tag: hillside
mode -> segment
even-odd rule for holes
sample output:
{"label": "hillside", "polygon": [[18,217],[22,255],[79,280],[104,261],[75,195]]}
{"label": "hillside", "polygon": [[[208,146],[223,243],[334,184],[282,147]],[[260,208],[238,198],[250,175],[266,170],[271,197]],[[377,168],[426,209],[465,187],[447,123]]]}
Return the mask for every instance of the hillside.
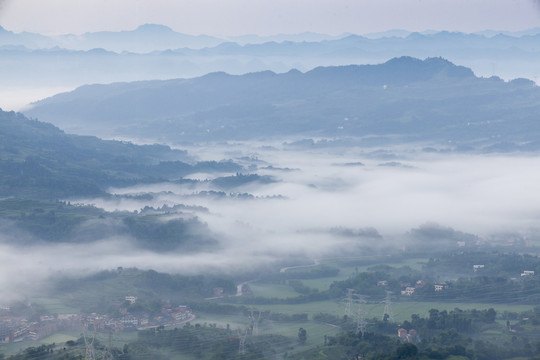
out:
{"label": "hillside", "polygon": [[54,199],[78,196],[92,196],[105,195],[106,187],[144,183],[148,183],[180,178],[190,173],[202,171],[210,172],[215,171],[235,172],[242,168],[231,162],[210,162],[188,163],[189,157],[185,151],[173,150],[167,146],[159,145],[140,146],[120,141],[106,141],[90,136],[79,136],[67,134],[50,124],[28,119],[20,113],[0,111],[0,197],[19,197],[35,199]]}
{"label": "hillside", "polygon": [[239,75],[212,73],[198,78],[83,86],[71,92],[58,95],[38,102],[26,114],[81,133],[114,134],[175,142],[265,138],[290,136],[319,137],[363,137],[372,135],[397,138],[401,141],[430,141],[438,143],[469,144],[479,141],[484,145],[494,142],[532,142],[540,139],[540,129],[536,118],[540,108],[540,89],[530,81],[521,78],[507,83],[497,77],[487,78],[476,77],[471,70],[440,58],[419,59],[402,56],[378,65],[354,65],[316,68],[305,73],[294,70],[279,75],[269,71]]}

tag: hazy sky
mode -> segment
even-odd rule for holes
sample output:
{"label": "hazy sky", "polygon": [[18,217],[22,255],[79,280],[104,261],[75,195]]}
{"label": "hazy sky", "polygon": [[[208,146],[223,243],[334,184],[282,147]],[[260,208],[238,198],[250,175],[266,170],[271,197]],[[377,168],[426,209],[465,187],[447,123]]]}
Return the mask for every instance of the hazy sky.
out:
{"label": "hazy sky", "polygon": [[540,0],[296,0],[58,0],[0,0],[0,25],[15,32],[28,31],[50,34],[75,33],[103,30],[129,30],[145,23],[157,23],[166,25],[177,31],[192,34],[228,35],[251,34],[267,35],[281,33],[297,33],[307,31],[334,34],[348,32],[360,34],[398,28],[415,31],[430,29],[470,32],[488,29],[503,30],[520,30],[540,26]]}

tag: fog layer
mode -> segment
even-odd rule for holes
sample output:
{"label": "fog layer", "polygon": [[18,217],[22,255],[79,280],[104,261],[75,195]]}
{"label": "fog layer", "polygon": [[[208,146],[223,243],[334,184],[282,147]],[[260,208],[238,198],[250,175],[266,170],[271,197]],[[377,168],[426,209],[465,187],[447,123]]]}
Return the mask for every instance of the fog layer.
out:
{"label": "fog layer", "polygon": [[[209,272],[234,273],[269,264],[292,264],[294,257],[305,261],[333,256],[361,256],[378,249],[402,249],[406,242],[411,240],[411,230],[427,223],[435,223],[489,240],[492,235],[507,232],[518,233],[525,237],[533,234],[540,214],[540,156],[430,154],[414,151],[396,154],[384,153],[384,159],[378,158],[373,152],[360,149],[340,149],[332,151],[293,151],[281,149],[282,145],[265,146],[236,143],[190,151],[202,160],[219,158],[229,154],[251,165],[252,173],[272,176],[276,182],[264,184],[251,183],[226,191],[220,191],[204,181],[194,184],[167,183],[110,189],[111,193],[119,195],[149,193],[153,195],[151,199],[142,201],[127,197],[76,199],[69,200],[95,205],[108,211],[139,211],[147,206],[158,207],[180,204],[199,206],[186,209],[208,225],[221,245],[213,250],[195,253],[162,253],[138,249],[128,237],[105,237],[99,241],[82,244],[15,245],[23,234],[3,230],[0,262],[4,275],[0,279],[1,289],[29,289],[55,273],[80,273],[123,266],[190,274]],[[2,296],[17,296],[24,292],[10,291]],[[194,178],[201,179],[204,174],[196,174]]]}

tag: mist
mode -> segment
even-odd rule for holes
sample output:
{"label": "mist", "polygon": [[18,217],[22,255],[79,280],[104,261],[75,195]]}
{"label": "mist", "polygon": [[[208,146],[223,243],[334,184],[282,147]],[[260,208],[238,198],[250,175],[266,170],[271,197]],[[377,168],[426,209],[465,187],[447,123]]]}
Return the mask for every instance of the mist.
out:
{"label": "mist", "polygon": [[[170,183],[141,187],[111,189],[111,193],[134,194],[150,191],[156,193],[153,206],[178,203],[203,206],[209,209],[209,213],[199,215],[215,229],[228,234],[232,232],[224,223],[234,224],[239,221],[267,231],[295,231],[314,227],[327,228],[338,226],[353,228],[376,227],[383,235],[396,236],[425,222],[434,222],[483,236],[507,229],[522,230],[535,225],[539,213],[537,189],[540,172],[533,171],[538,167],[540,160],[537,156],[501,155],[428,154],[420,152],[408,152],[396,155],[396,160],[378,159],[360,149],[347,150],[343,153],[334,154],[323,151],[277,151],[248,148],[244,155],[256,156],[258,162],[265,161],[256,172],[262,175],[270,175],[278,179],[276,183],[261,185],[253,184],[234,190],[253,194],[257,199],[226,201],[190,196],[200,190]],[[119,204],[103,201],[98,204],[108,210],[138,210],[142,204],[130,200]],[[364,166],[342,166],[342,164],[359,162]],[[207,153],[202,156],[217,157],[221,150],[217,149],[215,154]],[[280,171],[275,168],[295,169],[290,171]],[[274,168],[267,168],[270,163]]]}
{"label": "mist", "polygon": [[[232,143],[219,146],[188,149],[191,154],[201,160],[216,159],[227,155],[251,165],[252,173],[273,176],[275,183],[252,183],[223,191],[205,180],[191,185],[173,182],[108,189],[116,197],[68,200],[92,205],[110,212],[121,211],[138,212],[148,206],[157,209],[163,206],[186,205],[180,214],[171,213],[167,218],[194,216],[207,225],[220,244],[216,248],[194,252],[175,251],[164,253],[140,248],[130,237],[98,232],[96,240],[72,244],[61,243],[43,244],[23,241],[28,234],[3,231],[0,247],[2,271],[0,282],[3,298],[18,298],[45,285],[48,278],[61,274],[84,274],[120,266],[188,274],[213,273],[236,274],[269,265],[282,266],[329,257],[359,257],[379,251],[398,251],[415,240],[413,229],[429,224],[455,230],[488,240],[497,234],[512,232],[526,237],[535,229],[540,212],[540,169],[540,156],[437,153],[426,153],[416,150],[393,149],[389,152],[375,152],[371,149],[347,148],[329,150],[285,150],[283,144]],[[152,194],[145,201],[125,195]],[[84,237],[88,232],[81,228],[77,236]],[[198,173],[193,177],[204,180],[205,175]],[[107,228],[88,223],[88,228]],[[385,154],[379,159],[374,154]]]}

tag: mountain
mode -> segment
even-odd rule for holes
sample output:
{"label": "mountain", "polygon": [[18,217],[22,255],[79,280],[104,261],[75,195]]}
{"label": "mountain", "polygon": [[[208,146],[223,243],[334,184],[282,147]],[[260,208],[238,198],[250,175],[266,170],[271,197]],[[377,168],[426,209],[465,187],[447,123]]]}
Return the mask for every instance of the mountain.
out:
{"label": "mountain", "polygon": [[296,136],[338,137],[398,136],[405,141],[417,140],[442,142],[503,141],[540,141],[540,128],[537,120],[540,109],[540,89],[531,81],[523,79],[506,82],[498,78],[479,78],[469,69],[440,58],[419,59],[401,56],[379,65],[356,65],[332,67],[319,67],[305,73],[293,70],[279,74],[268,71],[237,76],[224,73],[212,73],[199,78],[83,86],[72,92],[57,95],[37,103],[26,114],[67,128],[145,138],[161,138],[172,142],[209,141]]}
{"label": "mountain", "polygon": [[266,36],[254,35],[254,34],[235,36],[227,37],[231,41],[240,44],[257,44],[269,42],[318,42],[326,40],[333,40],[341,38],[345,36],[344,34],[335,36],[324,34],[309,32],[305,32],[297,34],[281,34]]}
{"label": "mountain", "polygon": [[[405,36],[370,38],[354,34],[316,41],[307,41],[299,39],[323,39],[306,34],[296,37],[273,37],[274,41],[248,44],[241,41],[233,42],[216,39],[195,38],[177,33],[168,28],[156,25],[145,25],[135,30],[122,32],[106,32],[77,35],[67,35],[49,45],[43,44],[37,50],[33,44],[12,40],[22,35],[6,31],[0,32],[0,90],[11,94],[23,87],[31,89],[53,87],[64,89],[77,87],[86,84],[195,77],[218,71],[236,74],[269,70],[280,73],[295,69],[305,72],[319,66],[334,66],[354,64],[377,64],[399,56],[410,56],[420,58],[441,57],[470,68],[479,76],[498,76],[507,80],[522,77],[537,80],[539,75],[538,60],[540,56],[540,34],[531,34],[518,37],[501,34],[491,37],[453,32],[410,33]],[[254,42],[261,39],[246,39]],[[0,103],[4,107],[10,106],[5,103]]]}
{"label": "mountain", "polygon": [[513,31],[491,30],[486,30],[477,32],[474,34],[482,35],[487,37],[491,37],[500,34],[502,34],[515,37],[519,37],[527,35],[536,35],[540,34],[540,27],[536,27],[534,28],[528,29],[520,31]]}
{"label": "mountain", "polygon": [[110,31],[104,31],[77,35],[73,34],[68,34],[51,37],[33,33],[14,33],[0,27],[0,46],[9,45],[22,46],[34,50],[39,49],[57,47],[73,50],[81,50],[85,51],[97,48],[102,48],[110,51],[121,52],[126,51],[130,52],[145,53],[153,51],[187,47],[196,49],[206,47],[216,46],[225,40],[206,35],[189,35],[176,32],[166,26],[153,24],[144,24],[133,30],[116,32]]}
{"label": "mountain", "polygon": [[190,173],[203,171],[208,172],[216,171],[229,172],[240,171],[241,167],[231,162],[184,162],[190,160],[185,151],[174,150],[162,145],[147,145],[141,146],[119,141],[107,141],[89,136],[80,136],[67,134],[50,124],[28,119],[20,113],[0,111],[0,197],[13,197],[50,200],[76,196],[105,196],[107,187],[176,180]]}
{"label": "mountain", "polygon": [[95,48],[103,48],[107,50],[118,52],[126,51],[140,53],[148,53],[154,51],[171,49],[184,47],[197,49],[207,47],[215,46],[224,41],[218,38],[206,35],[199,35],[195,36],[176,32],[166,26],[153,24],[144,24],[133,30],[116,32],[107,31],[91,33],[87,33],[80,35],[66,35],[56,38],[59,46],[79,50],[89,50]]}
{"label": "mountain", "polygon": [[8,30],[0,26],[0,46],[10,45],[13,46],[21,46],[34,49],[41,48],[45,48],[52,47],[57,45],[55,41],[51,38],[46,36],[34,33],[25,32],[19,33],[15,33]]}

